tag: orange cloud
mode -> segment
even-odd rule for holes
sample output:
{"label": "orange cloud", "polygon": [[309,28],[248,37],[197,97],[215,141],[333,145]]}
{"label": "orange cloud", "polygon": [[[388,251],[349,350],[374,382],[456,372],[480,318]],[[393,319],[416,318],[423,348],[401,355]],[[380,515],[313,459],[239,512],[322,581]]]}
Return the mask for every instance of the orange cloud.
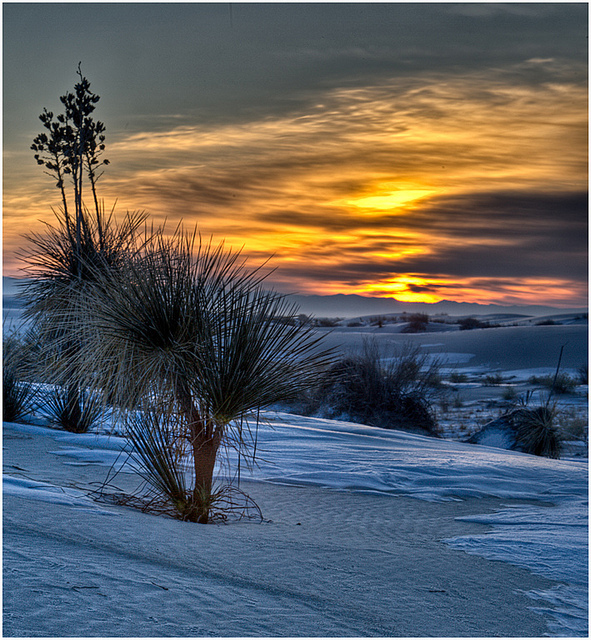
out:
{"label": "orange cloud", "polygon": [[[559,263],[565,256],[541,256],[539,247],[530,248],[523,234],[525,221],[536,238],[544,224],[546,237],[554,239],[572,227],[559,225],[560,197],[587,190],[586,89],[571,83],[549,83],[533,86],[513,84],[500,73],[485,76],[439,77],[390,82],[364,88],[329,90],[307,112],[239,124],[178,126],[169,130],[122,135],[108,144],[111,165],[99,186],[107,204],[117,199],[119,210],[147,209],[156,221],[168,220],[172,229],[180,219],[218,237],[258,259],[273,254],[280,285],[306,292],[386,294],[410,301],[434,301],[443,297],[469,301],[539,301],[542,296],[566,304],[569,296],[580,302],[586,293],[570,272],[552,280],[550,258]],[[38,218],[48,219],[48,203],[58,204],[57,193],[31,162],[25,171],[17,171],[24,161],[18,160],[5,177],[4,208],[5,266],[15,268],[14,250],[24,227],[34,227]],[[491,270],[495,250],[505,263],[514,251],[514,274],[504,280],[472,272],[478,254],[486,255]],[[523,196],[556,199],[556,211],[547,210],[542,218],[523,212]],[[506,198],[496,208],[490,204],[496,193]]]}

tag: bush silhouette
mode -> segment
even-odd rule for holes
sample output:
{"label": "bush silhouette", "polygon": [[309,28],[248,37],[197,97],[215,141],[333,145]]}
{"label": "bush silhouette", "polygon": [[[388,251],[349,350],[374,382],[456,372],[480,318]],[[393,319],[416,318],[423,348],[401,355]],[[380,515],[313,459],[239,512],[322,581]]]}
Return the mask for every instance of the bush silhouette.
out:
{"label": "bush silhouette", "polygon": [[437,361],[428,365],[426,356],[413,347],[405,347],[392,358],[383,359],[376,342],[366,341],[360,354],[343,358],[326,370],[308,401],[308,411],[322,411],[330,417],[346,416],[351,420],[375,426],[420,431],[436,435],[438,428],[430,400],[438,393],[439,367]]}

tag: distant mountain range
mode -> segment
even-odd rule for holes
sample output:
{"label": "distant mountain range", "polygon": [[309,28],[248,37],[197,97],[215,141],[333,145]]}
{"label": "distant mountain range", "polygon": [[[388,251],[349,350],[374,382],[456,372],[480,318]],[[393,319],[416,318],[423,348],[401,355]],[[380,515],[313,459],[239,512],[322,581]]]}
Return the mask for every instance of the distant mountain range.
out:
{"label": "distant mountain range", "polygon": [[[381,315],[401,313],[424,313],[430,315],[446,314],[455,316],[503,314],[512,314],[530,316],[542,316],[560,313],[587,313],[588,308],[561,308],[539,305],[508,306],[457,302],[444,300],[436,303],[411,303],[401,302],[391,298],[367,297],[354,294],[316,295],[305,295],[293,294],[288,298],[298,304],[301,313],[318,317],[331,317],[352,318],[373,315]],[[18,279],[3,275],[3,296],[9,298],[15,296],[18,290]]]}
{"label": "distant mountain range", "polygon": [[298,304],[302,313],[309,314],[319,317],[341,317],[346,318],[403,313],[422,313],[430,315],[446,314],[454,316],[504,314],[510,314],[530,316],[542,316],[560,313],[587,313],[588,308],[561,308],[539,305],[532,305],[510,306],[457,302],[444,300],[436,303],[411,303],[401,302],[391,298],[367,297],[354,294],[338,294],[329,296],[315,295],[291,295],[290,299]]}

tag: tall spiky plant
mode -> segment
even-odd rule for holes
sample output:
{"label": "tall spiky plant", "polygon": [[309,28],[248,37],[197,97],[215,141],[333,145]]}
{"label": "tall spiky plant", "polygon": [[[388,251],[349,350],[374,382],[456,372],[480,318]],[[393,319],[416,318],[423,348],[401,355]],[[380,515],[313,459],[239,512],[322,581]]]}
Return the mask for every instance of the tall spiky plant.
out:
{"label": "tall spiky plant", "polygon": [[[89,329],[95,338],[81,354],[80,371],[93,371],[92,381],[113,396],[119,406],[133,408],[148,400],[155,402],[168,413],[177,415],[178,435],[185,439],[192,463],[193,482],[185,502],[178,500],[178,481],[172,486],[170,498],[183,505],[183,518],[206,524],[209,518],[215,464],[222,443],[243,443],[244,425],[251,413],[280,400],[296,396],[325,362],[328,354],[319,349],[319,337],[308,327],[286,322],[285,317],[296,315],[296,308],[279,295],[263,290],[261,272],[248,272],[239,255],[180,231],[169,241],[160,236],[152,241],[142,256],[130,259],[123,269],[103,272],[87,291],[90,297],[83,304],[84,322],[78,325]],[[136,431],[134,443],[141,446],[145,441],[153,452],[156,444],[162,445],[162,438],[148,437]],[[155,460],[160,467],[168,458],[160,452]],[[84,365],[89,361],[100,362],[100,368]]]}
{"label": "tall spiky plant", "polygon": [[[25,317],[31,323],[43,349],[39,363],[45,377],[50,374],[54,382],[66,384],[65,406],[71,409],[70,416],[81,415],[84,395],[76,382],[77,375],[73,367],[79,351],[84,348],[79,335],[75,336],[71,329],[76,320],[75,300],[97,273],[116,268],[126,254],[136,249],[140,229],[147,216],[139,213],[127,214],[121,225],[115,222],[112,211],[107,215],[95,189],[101,168],[109,163],[102,157],[105,147],[105,125],[92,116],[100,97],[90,90],[90,82],[83,76],[79,63],[77,71],[79,81],[74,86],[74,91],[61,96],[64,112],[56,116],[45,108],[40,117],[45,130],[35,138],[31,147],[36,161],[55,182],[61,194],[61,208],[55,213],[57,225],[46,224],[45,233],[33,233],[25,237],[30,246],[21,255],[27,265],[25,271],[29,279],[21,294],[25,302]],[[93,213],[86,207],[83,198],[85,178],[89,183],[94,205]],[[74,430],[82,429],[83,425],[74,419],[72,426]]]}
{"label": "tall spiky plant", "polygon": [[97,217],[90,216],[87,210],[83,211],[80,242],[76,239],[76,226],[74,220],[56,212],[57,225],[46,224],[45,233],[32,233],[25,236],[30,245],[20,255],[26,265],[24,270],[28,277],[19,294],[25,303],[23,315],[34,327],[42,351],[39,358],[41,372],[58,384],[68,381],[71,391],[71,404],[77,392],[73,367],[79,350],[83,348],[80,338],[81,333],[73,331],[78,308],[76,299],[99,274],[120,268],[130,254],[140,250],[146,234],[145,222],[148,215],[139,212],[127,213],[121,222],[116,222],[112,211],[107,215],[100,208]]}

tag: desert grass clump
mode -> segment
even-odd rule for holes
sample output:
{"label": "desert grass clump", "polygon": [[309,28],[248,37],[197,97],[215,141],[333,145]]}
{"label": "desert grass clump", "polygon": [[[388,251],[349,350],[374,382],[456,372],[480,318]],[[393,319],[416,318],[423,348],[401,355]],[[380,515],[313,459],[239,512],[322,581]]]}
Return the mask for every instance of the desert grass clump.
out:
{"label": "desert grass clump", "polygon": [[511,415],[511,420],[516,428],[516,437],[518,445],[523,452],[535,455],[559,459],[561,450],[561,441],[558,430],[554,423],[556,407],[543,405],[530,409],[525,407],[516,409]]}
{"label": "desert grass clump", "polygon": [[10,422],[18,422],[26,419],[33,412],[36,407],[36,391],[29,383],[21,381],[16,370],[10,367],[3,370],[3,390],[2,399],[3,421]]}
{"label": "desert grass clump", "polygon": [[[170,499],[181,516],[186,520],[203,523],[209,522],[214,498],[214,473],[219,452],[232,444],[244,454],[245,428],[260,409],[282,400],[297,397],[326,363],[328,354],[319,349],[320,338],[310,326],[284,320],[297,317],[297,309],[278,294],[264,290],[261,271],[248,271],[238,254],[179,230],[171,239],[159,234],[150,240],[142,253],[129,258],[122,268],[99,272],[80,299],[78,329],[87,348],[79,352],[76,371],[89,373],[79,384],[101,389],[113,404],[128,410],[142,409],[147,403],[158,407],[162,416],[172,416],[173,441],[168,428],[159,433],[155,419],[143,427],[133,426],[129,434],[133,444],[148,453],[140,459],[147,482]],[[172,451],[184,451],[190,463],[190,483],[183,486]],[[164,491],[164,470],[172,484]],[[159,465],[148,473],[151,460]]]}
{"label": "desert grass clump", "polygon": [[2,399],[3,421],[16,422],[27,418],[36,408],[36,390],[27,379],[31,368],[30,352],[27,339],[14,332],[3,338],[3,390]]}
{"label": "desert grass clump", "polygon": [[428,363],[427,356],[417,349],[407,345],[390,357],[386,359],[375,341],[365,341],[361,353],[343,358],[328,368],[320,378],[308,401],[308,411],[320,412],[333,418],[345,416],[354,421],[381,427],[422,431],[437,436],[438,429],[431,401],[440,389],[439,364],[435,361]]}
{"label": "desert grass clump", "polygon": [[52,424],[72,433],[86,433],[101,422],[103,414],[103,402],[97,395],[86,390],[80,390],[75,386],[69,385],[65,387],[56,386],[45,396],[42,409]]}
{"label": "desert grass clump", "polygon": [[540,385],[550,390],[551,393],[555,393],[560,395],[572,393],[575,391],[577,384],[577,380],[568,374],[564,373],[558,373],[554,376],[532,376],[529,380],[530,384]]}
{"label": "desert grass clump", "polygon": [[559,458],[561,451],[561,438],[559,430],[555,422],[556,414],[556,406],[548,401],[541,405],[533,407],[527,406],[532,394],[528,394],[524,397],[520,398],[516,406],[484,425],[467,439],[467,442],[479,444],[487,444],[487,438],[493,433],[497,439],[499,434],[506,440],[507,448],[534,455],[552,458]]}

